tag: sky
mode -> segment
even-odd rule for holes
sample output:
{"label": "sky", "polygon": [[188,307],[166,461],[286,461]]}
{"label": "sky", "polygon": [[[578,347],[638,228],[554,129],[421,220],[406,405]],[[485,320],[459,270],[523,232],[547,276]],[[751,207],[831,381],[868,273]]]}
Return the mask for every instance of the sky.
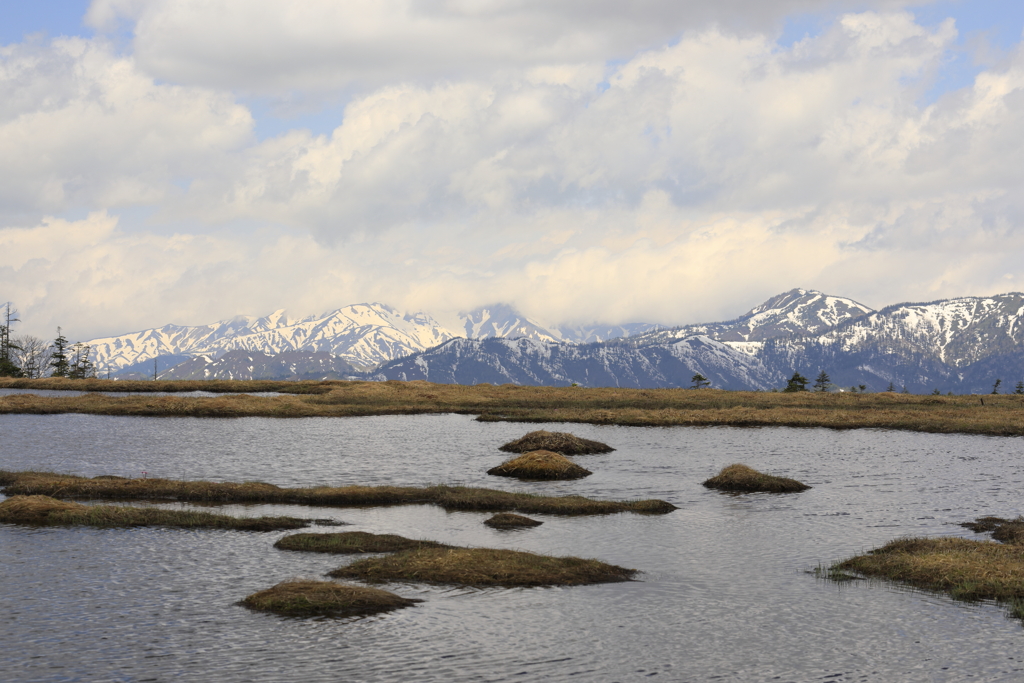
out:
{"label": "sky", "polygon": [[633,0],[305,0],[301,3],[260,0],[0,0],[0,302],[10,300],[20,313],[19,333],[84,340],[169,324],[194,325],[283,309],[298,317],[372,301],[431,314],[449,326],[458,312],[502,301],[544,324],[651,322],[669,325],[731,319],[774,295],[799,286],[851,298],[870,306],[1024,290],[1024,4],[1016,0]]}

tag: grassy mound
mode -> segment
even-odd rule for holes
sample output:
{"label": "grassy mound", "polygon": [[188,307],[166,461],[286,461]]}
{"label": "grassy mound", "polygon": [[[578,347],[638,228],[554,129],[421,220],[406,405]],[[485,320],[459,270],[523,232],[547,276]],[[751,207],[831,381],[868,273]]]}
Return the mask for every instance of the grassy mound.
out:
{"label": "grassy mound", "polygon": [[966,539],[954,537],[941,538],[911,538],[895,540],[876,550],[832,565],[832,571],[852,571],[870,577],[884,578],[909,584],[915,587],[947,593],[956,598],[968,600],[993,599],[1019,604],[1024,598],[1024,546]]}
{"label": "grassy mound", "polygon": [[286,488],[259,482],[239,483],[158,479],[96,479],[44,472],[16,472],[0,470],[0,484],[7,495],[45,495],[76,499],[137,500],[163,500],[217,503],[247,503],[292,504],[315,506],[357,507],[411,504],[433,504],[448,510],[515,511],[528,514],[579,515],[631,512],[661,514],[677,509],[666,501],[600,501],[578,496],[543,496],[481,488],[441,485],[426,487],[365,486]]}
{"label": "grassy mound", "polygon": [[812,487],[793,479],[768,475],[741,464],[733,464],[722,469],[719,474],[703,482],[703,486],[726,491],[783,493],[804,491]]}
{"label": "grassy mound", "polygon": [[305,520],[288,517],[241,518],[186,510],[168,510],[122,506],[90,506],[64,501],[41,495],[13,496],[0,503],[0,523],[53,526],[134,527],[143,526],[226,529],[253,531],[265,531],[302,528],[309,523]]}
{"label": "grassy mound", "polygon": [[1006,543],[1024,544],[1024,517],[1018,517],[1012,520],[992,516],[979,518],[972,522],[961,523],[961,526],[971,529],[977,533],[992,532],[992,539]]}
{"label": "grassy mound", "polygon": [[499,513],[484,521],[484,524],[493,528],[504,529],[515,528],[534,527],[544,523],[524,516],[510,513]]}
{"label": "grassy mound", "polygon": [[330,572],[330,576],[338,578],[357,578],[372,581],[398,581],[449,584],[478,587],[491,586],[506,586],[578,585],[631,580],[636,571],[590,559],[571,557],[553,557],[512,550],[473,548],[449,548],[413,550],[392,555],[364,559]]}
{"label": "grassy mound", "polygon": [[499,449],[506,452],[523,453],[540,450],[552,451],[564,455],[579,455],[605,453],[611,452],[616,449],[599,442],[581,438],[569,433],[538,430],[503,445]]}
{"label": "grassy mound", "polygon": [[345,616],[374,613],[408,606],[421,601],[402,597],[390,592],[374,588],[323,581],[307,581],[297,580],[279,583],[273,587],[250,595],[243,599],[240,604],[257,611],[264,611],[289,616]]}
{"label": "grassy mound", "polygon": [[506,461],[486,472],[490,475],[501,476],[532,480],[565,480],[576,479],[589,476],[592,472],[572,462],[562,455],[551,451],[537,450]]}
{"label": "grassy mound", "polygon": [[414,540],[391,534],[376,534],[355,531],[357,532],[327,533],[302,533],[285,536],[275,543],[274,547],[286,550],[346,554],[395,552],[420,548],[437,548],[448,547],[443,544],[431,541]]}

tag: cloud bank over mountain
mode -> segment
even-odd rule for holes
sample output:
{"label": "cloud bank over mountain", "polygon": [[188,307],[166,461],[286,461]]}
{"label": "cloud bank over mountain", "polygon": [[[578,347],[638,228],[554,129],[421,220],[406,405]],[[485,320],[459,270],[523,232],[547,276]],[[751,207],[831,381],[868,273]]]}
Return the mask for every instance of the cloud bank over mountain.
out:
{"label": "cloud bank over mountain", "polygon": [[[925,22],[914,14],[919,3],[746,2],[637,4],[560,2],[265,3],[105,0],[91,3],[83,36],[32,37],[0,47],[0,293],[18,305],[26,332],[48,337],[56,324],[82,340],[175,322],[186,326],[267,309],[330,310],[350,301],[386,301],[407,310],[429,310],[454,328],[458,312],[505,300],[530,317],[569,323],[716,320],[796,284],[842,293],[869,304],[1023,290],[1024,55],[1019,42],[1003,53],[978,49],[973,81],[940,91],[953,55],[966,50],[955,19]],[[784,37],[788,21],[813,15],[820,29]],[[291,114],[315,126],[287,125]]]}

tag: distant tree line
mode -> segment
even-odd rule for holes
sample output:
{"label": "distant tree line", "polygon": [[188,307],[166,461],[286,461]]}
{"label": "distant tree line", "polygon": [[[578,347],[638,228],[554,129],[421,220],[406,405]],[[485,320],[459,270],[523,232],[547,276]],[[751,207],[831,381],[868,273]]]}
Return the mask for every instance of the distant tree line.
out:
{"label": "distant tree line", "polygon": [[70,343],[58,326],[56,337],[51,343],[30,335],[12,337],[13,324],[21,322],[11,303],[7,302],[3,307],[3,314],[0,323],[0,377],[12,377],[21,378],[64,377],[73,379],[95,377],[97,372],[90,357],[91,347],[80,342]]}

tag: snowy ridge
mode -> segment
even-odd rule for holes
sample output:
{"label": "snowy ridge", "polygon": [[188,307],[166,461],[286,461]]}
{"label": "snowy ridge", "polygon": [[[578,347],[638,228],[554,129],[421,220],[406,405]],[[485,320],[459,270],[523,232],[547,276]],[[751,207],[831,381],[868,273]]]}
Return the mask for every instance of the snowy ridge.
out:
{"label": "snowy ridge", "polygon": [[239,350],[269,355],[298,350],[329,353],[354,366],[369,367],[434,346],[455,336],[425,313],[406,314],[384,304],[373,303],[351,305],[320,315],[292,321],[283,310],[261,318],[239,317],[205,326],[185,327],[173,325],[126,335],[89,341],[96,364],[102,370],[109,368],[114,371],[161,356],[181,355],[218,357],[230,351]]}
{"label": "snowy ridge", "polygon": [[691,325],[673,329],[655,331],[639,335],[635,338],[636,342],[664,343],[671,339],[700,335],[727,342],[757,342],[782,336],[811,336],[819,334],[845,322],[873,312],[870,308],[850,299],[828,295],[815,290],[795,289],[774,297],[732,321]]}

